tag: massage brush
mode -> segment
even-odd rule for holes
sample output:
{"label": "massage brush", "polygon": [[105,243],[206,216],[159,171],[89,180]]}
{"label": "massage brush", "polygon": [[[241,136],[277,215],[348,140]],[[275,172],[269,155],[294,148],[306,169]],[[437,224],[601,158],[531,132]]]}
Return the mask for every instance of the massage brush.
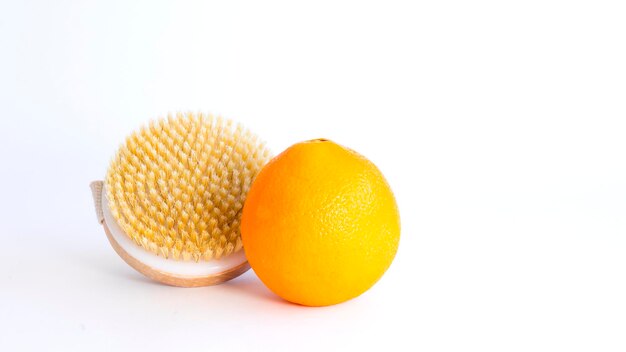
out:
{"label": "massage brush", "polygon": [[179,114],[150,123],[128,136],[111,161],[103,181],[96,181],[91,184],[97,215],[111,245],[121,258],[136,270],[153,279],[169,285],[191,287],[218,284],[238,276],[250,269],[243,250],[240,232],[240,219],[246,195],[255,177],[271,157],[264,143],[242,126],[231,121],[199,113]]}

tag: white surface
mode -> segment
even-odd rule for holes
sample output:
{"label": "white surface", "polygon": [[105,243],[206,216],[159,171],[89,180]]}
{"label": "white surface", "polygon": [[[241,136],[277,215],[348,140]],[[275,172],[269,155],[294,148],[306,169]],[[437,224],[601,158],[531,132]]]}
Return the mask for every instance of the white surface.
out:
{"label": "white surface", "polygon": [[[352,3],[340,1],[292,2],[206,2],[46,1],[0,1],[0,161],[0,215],[2,252],[0,256],[0,351],[35,350],[50,351],[323,350],[502,351],[625,351],[626,345],[626,13],[623,1],[459,1]],[[88,183],[102,177],[109,161],[124,136],[159,113],[186,109],[210,111],[238,120],[267,140],[274,153],[297,141],[320,137],[331,138],[366,155],[384,172],[397,195],[403,225],[399,255],[378,285],[357,299],[334,307],[314,309],[287,304],[270,293],[251,271],[226,285],[184,290],[152,283],[130,268],[113,252],[95,218]]]}
{"label": "white surface", "polygon": [[237,252],[220,258],[208,261],[204,260],[200,262],[168,259],[158,256],[138,245],[127,235],[124,232],[111,213],[108,204],[108,199],[106,195],[106,188],[103,188],[102,199],[102,204],[103,216],[111,234],[115,240],[130,256],[143,263],[163,273],[169,273],[178,276],[180,275],[194,277],[198,276],[203,277],[223,272],[236,267],[247,261],[243,249]]}

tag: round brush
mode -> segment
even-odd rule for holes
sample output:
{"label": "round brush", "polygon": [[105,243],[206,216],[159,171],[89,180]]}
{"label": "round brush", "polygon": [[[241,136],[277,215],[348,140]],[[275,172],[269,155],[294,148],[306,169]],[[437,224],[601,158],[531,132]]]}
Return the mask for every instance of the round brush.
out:
{"label": "round brush", "polygon": [[242,126],[231,121],[202,114],[179,114],[152,122],[130,135],[116,153],[108,168],[104,181],[94,181],[91,185],[98,217],[113,248],[132,267],[150,278],[174,286],[192,287],[217,284],[238,276],[250,269],[242,249],[240,231],[241,213],[246,196],[253,180],[270,158],[270,152],[257,137]]}

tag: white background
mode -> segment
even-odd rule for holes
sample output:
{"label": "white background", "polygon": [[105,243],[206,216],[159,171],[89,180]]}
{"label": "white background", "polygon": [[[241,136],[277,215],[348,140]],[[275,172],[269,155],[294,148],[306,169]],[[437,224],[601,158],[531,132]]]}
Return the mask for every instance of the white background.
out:
{"label": "white background", "polygon": [[[0,1],[0,351],[54,351],[317,350],[510,351],[625,351],[626,343],[626,10],[622,1],[435,1],[417,2],[271,1],[210,3],[206,1]],[[147,121],[170,111],[208,111],[242,122],[265,139],[275,154],[299,140],[327,137],[367,155],[383,171],[396,194],[403,225],[399,253],[387,273],[370,291],[350,302],[326,308],[309,308],[288,304],[270,293],[252,272],[221,286],[193,289],[173,288],[153,283],[132,270],[111,249],[94,215],[88,182],[103,177],[107,164],[124,137]]]}

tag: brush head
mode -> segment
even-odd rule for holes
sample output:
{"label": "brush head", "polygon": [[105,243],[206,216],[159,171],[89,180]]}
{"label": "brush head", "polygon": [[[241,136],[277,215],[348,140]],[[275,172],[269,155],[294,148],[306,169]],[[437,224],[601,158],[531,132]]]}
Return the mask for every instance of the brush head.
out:
{"label": "brush head", "polygon": [[105,179],[106,196],[111,214],[124,233],[136,243],[156,255],[177,260],[207,261],[229,255],[241,250],[240,221],[244,201],[252,182],[261,169],[270,159],[270,152],[258,138],[239,124],[209,115],[188,113],[180,114],[153,122],[127,137],[110,164]]}

